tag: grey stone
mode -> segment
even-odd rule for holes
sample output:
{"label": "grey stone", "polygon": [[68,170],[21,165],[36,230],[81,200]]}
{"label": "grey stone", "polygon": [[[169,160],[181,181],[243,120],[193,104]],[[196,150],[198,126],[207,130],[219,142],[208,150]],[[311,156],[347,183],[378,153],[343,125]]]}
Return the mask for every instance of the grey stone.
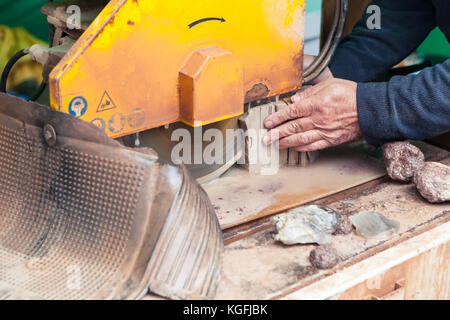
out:
{"label": "grey stone", "polygon": [[450,201],[450,167],[440,163],[434,162],[426,162],[424,166],[416,172],[413,179],[417,189],[420,194],[431,203],[438,203],[448,201]]}
{"label": "grey stone", "polygon": [[376,212],[368,211],[364,211],[354,215],[350,216],[350,220],[355,227],[357,233],[367,238],[370,238],[383,235],[389,235],[393,234],[398,231],[399,226],[399,222],[387,218],[380,214]]}

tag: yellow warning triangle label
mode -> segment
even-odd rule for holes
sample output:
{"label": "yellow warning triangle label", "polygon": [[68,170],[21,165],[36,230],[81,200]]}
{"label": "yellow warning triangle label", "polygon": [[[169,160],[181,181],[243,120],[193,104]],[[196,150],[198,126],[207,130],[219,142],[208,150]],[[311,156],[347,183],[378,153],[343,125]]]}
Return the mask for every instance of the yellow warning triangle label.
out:
{"label": "yellow warning triangle label", "polygon": [[115,109],[116,107],[115,103],[113,101],[107,92],[106,90],[104,93],[97,109],[97,112],[100,112],[108,110]]}

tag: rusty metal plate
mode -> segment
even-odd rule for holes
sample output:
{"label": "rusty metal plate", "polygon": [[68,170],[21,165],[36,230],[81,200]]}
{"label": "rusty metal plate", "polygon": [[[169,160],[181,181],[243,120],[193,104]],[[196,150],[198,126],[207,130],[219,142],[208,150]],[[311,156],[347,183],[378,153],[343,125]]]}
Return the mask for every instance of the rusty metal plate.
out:
{"label": "rusty metal plate", "polygon": [[93,125],[34,103],[28,102],[0,93],[0,299],[135,299],[146,293],[149,286],[154,293],[171,298],[210,298],[214,296],[221,268],[223,245],[221,233],[214,210],[205,193],[191,177],[185,168],[159,164],[157,155],[150,148],[139,152],[134,149],[126,148],[108,137]]}

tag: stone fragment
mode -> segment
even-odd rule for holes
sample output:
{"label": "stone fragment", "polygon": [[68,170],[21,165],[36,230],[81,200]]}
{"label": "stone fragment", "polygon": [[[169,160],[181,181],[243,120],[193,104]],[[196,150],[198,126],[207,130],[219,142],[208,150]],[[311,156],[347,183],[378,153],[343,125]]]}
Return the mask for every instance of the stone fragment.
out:
{"label": "stone fragment", "polygon": [[330,269],[339,263],[340,258],[338,253],[336,249],[330,245],[321,245],[310,252],[309,260],[313,266],[319,269]]}
{"label": "stone fragment", "polygon": [[335,231],[333,234],[334,235],[345,235],[350,234],[353,230],[353,225],[350,220],[347,216],[342,216],[342,218]]}
{"label": "stone fragment", "polygon": [[381,235],[389,235],[393,234],[398,230],[399,226],[399,222],[389,219],[380,214],[376,212],[368,211],[364,211],[354,215],[350,216],[350,220],[353,225],[356,229],[357,233],[367,238],[375,237]]}
{"label": "stone fragment", "polygon": [[271,222],[276,228],[278,233],[274,237],[274,239],[288,245],[296,244],[300,243],[305,244],[309,243],[326,244],[333,242],[332,234],[336,229],[340,221],[340,215],[327,212],[327,211],[315,205],[307,205],[292,210],[287,213],[277,215],[271,218]]}
{"label": "stone fragment", "polygon": [[245,148],[244,153],[245,157],[245,161],[240,165],[249,171],[249,173],[257,175],[268,175],[276,173],[280,167],[279,160],[280,162],[278,146],[274,144],[269,145],[265,145],[262,140],[267,131],[264,126],[264,119],[269,115],[275,112],[275,106],[272,102],[261,106],[250,108],[247,113],[246,113],[239,118],[239,127],[244,130],[246,134],[245,139]]}
{"label": "stone fragment", "polygon": [[414,183],[419,193],[427,200],[432,203],[437,203],[441,202],[450,201],[450,167],[440,163],[434,162],[426,162],[424,166],[417,171],[414,176]]}
{"label": "stone fragment", "polygon": [[406,182],[410,181],[418,169],[424,165],[424,155],[420,149],[408,142],[404,141],[405,142],[393,142],[384,144],[382,148],[383,154],[383,158],[386,168],[388,174],[391,179]]}

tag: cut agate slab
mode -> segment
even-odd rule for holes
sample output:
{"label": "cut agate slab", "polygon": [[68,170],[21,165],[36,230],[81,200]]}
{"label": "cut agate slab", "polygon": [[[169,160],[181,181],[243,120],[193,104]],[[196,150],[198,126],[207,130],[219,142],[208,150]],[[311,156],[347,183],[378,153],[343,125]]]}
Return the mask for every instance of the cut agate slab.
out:
{"label": "cut agate slab", "polygon": [[356,229],[357,233],[367,238],[372,238],[377,236],[394,234],[398,230],[399,226],[399,222],[391,220],[376,212],[368,211],[364,211],[349,217],[350,220]]}

